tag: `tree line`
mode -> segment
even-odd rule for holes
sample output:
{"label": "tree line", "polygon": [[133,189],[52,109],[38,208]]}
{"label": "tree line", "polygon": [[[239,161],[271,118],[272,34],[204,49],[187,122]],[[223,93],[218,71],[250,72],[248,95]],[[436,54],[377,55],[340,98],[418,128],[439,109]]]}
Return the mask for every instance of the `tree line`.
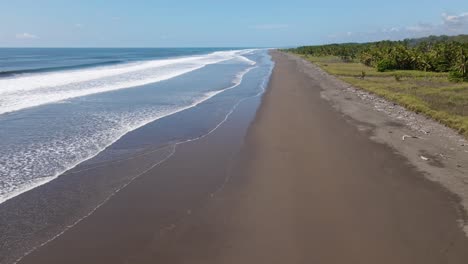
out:
{"label": "tree line", "polygon": [[436,72],[449,72],[449,78],[454,81],[468,81],[468,35],[454,36],[456,37],[440,36],[432,36],[420,39],[408,39],[401,41],[383,41],[368,43],[356,43],[334,44],[315,46],[304,46],[287,50],[295,53],[316,56],[336,56],[341,58],[345,62],[350,62],[358,60],[365,65],[376,68],[379,72],[394,70],[416,70]]}

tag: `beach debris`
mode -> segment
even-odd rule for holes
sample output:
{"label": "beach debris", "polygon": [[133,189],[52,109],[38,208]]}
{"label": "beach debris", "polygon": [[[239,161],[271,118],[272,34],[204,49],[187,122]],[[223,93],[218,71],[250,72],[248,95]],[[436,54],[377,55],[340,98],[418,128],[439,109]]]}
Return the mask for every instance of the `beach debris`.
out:
{"label": "beach debris", "polygon": [[450,156],[445,155],[441,153],[437,154],[444,159],[446,159],[447,160],[451,158]]}
{"label": "beach debris", "polygon": [[428,161],[430,159],[424,156],[420,156],[421,159],[425,161]]}
{"label": "beach debris", "polygon": [[403,142],[406,138],[413,138],[417,139],[420,137],[408,135],[403,135],[402,138]]}

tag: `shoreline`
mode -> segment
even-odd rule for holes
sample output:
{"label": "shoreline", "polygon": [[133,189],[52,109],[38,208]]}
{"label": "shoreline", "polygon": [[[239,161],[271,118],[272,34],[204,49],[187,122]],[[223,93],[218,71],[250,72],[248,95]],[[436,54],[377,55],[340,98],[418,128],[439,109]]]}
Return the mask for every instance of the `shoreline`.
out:
{"label": "shoreline", "polygon": [[[383,263],[465,263],[468,259],[468,240],[456,222],[460,216],[456,206],[456,197],[432,181],[389,145],[373,140],[375,127],[345,115],[324,98],[328,87],[336,92],[339,87],[320,78],[317,71],[312,70],[295,58],[273,51],[275,65],[268,88],[261,98],[246,102],[215,132],[199,140],[183,144],[174,156],[144,176],[134,181],[93,214],[55,240],[27,256],[20,263],[163,263]],[[103,169],[104,174],[121,173],[121,167]],[[151,126],[134,137],[145,140],[140,135],[151,134]]]}
{"label": "shoreline", "polygon": [[[240,78],[245,74],[258,67],[251,67],[245,71],[241,72],[233,85],[211,94],[210,98],[215,97],[215,100],[205,100],[194,107],[148,124],[128,133],[91,161],[80,164],[66,173],[65,177],[59,177],[26,193],[15,197],[0,206],[2,218],[0,232],[11,238],[2,245],[0,263],[15,263],[15,256],[22,256],[24,251],[27,255],[58,238],[92,215],[134,181],[145,174],[166,161],[175,153],[175,148],[201,140],[217,131],[244,107],[245,101],[254,101],[253,105],[259,104],[259,96],[263,93],[268,77],[256,80],[254,76],[261,75],[267,68],[255,70],[246,78]],[[250,110],[244,113],[235,132],[246,126],[245,122],[249,122],[249,115],[256,110]],[[125,159],[113,160],[112,153],[119,153],[123,150],[129,152]],[[41,218],[45,219],[47,225],[41,228],[38,224],[30,225],[28,219],[33,219],[32,224]],[[27,235],[27,239],[13,239],[28,230],[41,229]],[[258,81],[260,85],[254,89],[249,86],[252,82]],[[41,212],[34,213],[37,208],[44,208]],[[34,210],[21,210],[33,206]],[[242,135],[236,132],[235,136]],[[94,196],[87,197],[90,193]],[[16,242],[22,242],[15,246]],[[44,203],[40,201],[49,201]]]}
{"label": "shoreline", "polygon": [[218,91],[205,94],[205,96],[190,105],[182,107],[170,112],[157,117],[157,118],[143,123],[136,127],[134,127],[127,131],[123,134],[117,137],[111,142],[94,154],[84,159],[79,161],[60,173],[54,176],[49,177],[45,180],[39,181],[39,183],[28,186],[10,194],[4,197],[0,197],[0,205],[5,202],[16,197],[17,196],[41,186],[50,182],[68,173],[81,165],[89,160],[91,160],[97,156],[119,140],[126,135],[148,124],[158,121],[159,119],[169,117],[180,112],[193,108],[199,105],[212,98],[218,94],[232,89],[238,87],[242,82],[243,76],[255,67],[251,67],[245,71],[240,73],[239,80],[234,81],[231,86],[225,88]]}
{"label": "shoreline", "polygon": [[[105,246],[97,256],[92,251],[101,246],[102,241],[86,246],[88,236],[101,232],[112,234],[117,230],[123,231],[125,239],[121,235],[104,237],[105,243],[112,244],[116,238],[121,242],[124,247],[123,252],[118,253],[120,257],[113,260],[118,261],[126,256],[126,252],[134,247],[133,242],[127,241],[128,237],[138,237],[143,235],[158,236],[173,229],[174,224],[190,216],[194,210],[188,207],[198,208],[199,204],[210,200],[218,193],[222,191],[230,176],[217,177],[231,162],[232,158],[238,150],[244,137],[250,118],[247,116],[253,115],[260,99],[260,93],[252,97],[248,97],[238,102],[226,118],[208,133],[194,139],[185,140],[177,147],[177,151],[141,176],[129,184],[91,214],[82,219],[79,223],[22,258],[18,263],[28,263],[31,259],[33,263],[60,263],[62,258],[66,258],[68,262],[77,261],[81,263],[87,257],[89,263],[101,263],[113,255],[114,248]],[[73,241],[77,243],[77,247],[85,247],[91,255],[81,252],[76,252],[83,258],[69,258],[74,250],[70,248],[61,253],[54,250],[57,245],[61,247],[63,242],[70,242],[68,235],[74,236]],[[138,196],[154,196],[169,200],[169,202],[160,201],[156,204],[151,205],[155,211],[147,212],[147,203],[140,201]],[[180,186],[180,178],[199,186],[197,181],[203,179],[203,186],[193,189],[189,186]],[[179,201],[177,196],[181,192],[187,192],[191,199]],[[194,151],[206,151],[210,154],[198,158],[194,158]],[[50,252],[51,248],[54,253],[60,253],[48,259],[50,253],[47,253],[44,260],[41,252]],[[82,232],[81,228],[97,228],[94,233]],[[109,214],[122,214],[122,221],[114,217],[108,218]],[[150,214],[153,221],[137,217]],[[132,204],[139,213],[131,212],[130,204]],[[132,221],[144,221],[139,224],[131,224]],[[107,173],[114,171],[106,168]],[[153,193],[153,186],[158,192]],[[155,184],[160,181],[164,185]],[[172,179],[176,174],[178,179]],[[141,231],[135,233],[135,228]],[[146,189],[143,193],[141,187]],[[202,166],[197,162],[203,162]]]}

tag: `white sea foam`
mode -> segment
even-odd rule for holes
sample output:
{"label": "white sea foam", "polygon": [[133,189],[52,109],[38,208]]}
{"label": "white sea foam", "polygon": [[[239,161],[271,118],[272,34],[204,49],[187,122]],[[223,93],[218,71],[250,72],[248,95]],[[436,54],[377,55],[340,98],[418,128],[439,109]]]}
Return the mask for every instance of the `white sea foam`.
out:
{"label": "white sea foam", "polygon": [[[164,159],[157,162],[146,169],[142,172],[132,176],[131,180],[114,191],[114,192],[95,207],[91,211],[63,229],[61,231],[45,241],[27,250],[24,254],[13,263],[18,263],[21,259],[37,249],[45,245],[59,237],[68,230],[72,228],[77,224],[92,214],[122,189],[129,185],[132,181],[156,167],[170,158],[175,154],[177,145],[198,140],[203,138],[213,133],[214,132],[227,121],[230,116],[241,103],[250,98],[260,96],[265,90],[273,68],[274,64],[271,64],[267,73],[264,77],[260,85],[260,91],[252,96],[243,98],[238,101],[237,102],[226,115],[224,119],[220,121],[217,125],[205,134],[194,138],[187,139],[166,147],[170,151]],[[242,82],[244,75],[254,68],[257,67],[251,67],[240,73],[233,79],[233,85],[224,89],[218,91],[207,93],[191,105],[177,110],[176,112],[192,107],[220,93],[239,86]],[[230,179],[228,175],[223,184],[210,195],[214,197],[224,186]],[[169,228],[173,225],[174,224],[170,224]],[[146,121],[150,122],[153,120],[148,120]]]}
{"label": "white sea foam", "polygon": [[84,161],[94,157],[127,133],[156,120],[196,106],[220,93],[238,86],[242,81],[245,74],[256,66],[252,66],[237,74],[233,81],[232,86],[223,89],[200,94],[184,104],[170,107],[150,107],[142,108],[137,111],[115,114],[111,112],[99,114],[88,120],[89,128],[82,128],[87,136],[81,134],[73,135],[68,134],[47,142],[36,142],[25,149],[11,149],[0,156],[0,177],[2,185],[0,192],[0,204],[22,193],[44,184],[54,179],[64,172],[76,166]]}
{"label": "white sea foam", "polygon": [[0,79],[0,114],[16,111],[27,108],[61,101],[72,98],[127,88],[136,87],[169,79],[201,68],[207,65],[237,58],[243,60],[252,65],[256,63],[242,56],[253,51],[251,50],[236,50],[232,51],[222,51],[200,56],[196,56],[166,59],[135,63],[131,63],[115,66],[98,67],[91,69],[87,69],[41,74],[35,74],[23,75]]}
{"label": "white sea foam", "polygon": [[[177,142],[172,145],[163,148],[170,148],[171,150],[166,157],[153,164],[143,171],[135,175],[126,183],[121,186],[84,216],[76,220],[73,224],[69,225],[52,237],[24,253],[24,255],[18,258],[13,264],[20,262],[25,257],[39,248],[46,245],[59,237],[85,219],[92,215],[97,210],[106,203],[114,196],[129,185],[135,180],[171,158],[176,152],[177,146],[202,139],[212,134],[227,121],[241,103],[248,99],[260,96],[265,92],[268,83],[274,66],[272,62],[267,75],[265,75],[260,86],[260,91],[252,96],[243,98],[238,101],[237,102],[217,125],[205,134],[194,138],[192,138]],[[244,75],[256,67],[252,67],[243,72],[239,73],[236,77],[232,86],[219,91],[215,94],[212,94],[210,98],[218,94],[234,88],[241,84]],[[224,181],[214,192],[209,195],[213,197],[222,190],[230,179],[230,173],[224,180]],[[162,230],[171,228],[174,224],[169,224],[168,226],[161,229]],[[154,152],[150,152],[142,155],[150,154]]]}

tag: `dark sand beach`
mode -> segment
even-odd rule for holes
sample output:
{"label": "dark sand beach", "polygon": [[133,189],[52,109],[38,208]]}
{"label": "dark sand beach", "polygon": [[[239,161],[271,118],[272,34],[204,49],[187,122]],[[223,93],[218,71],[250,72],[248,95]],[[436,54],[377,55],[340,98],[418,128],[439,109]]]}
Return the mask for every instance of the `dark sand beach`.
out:
{"label": "dark sand beach", "polygon": [[[23,258],[19,263],[45,264],[64,263],[318,263],[324,264],[345,263],[367,264],[468,263],[468,240],[457,222],[461,216],[457,206],[458,198],[434,182],[429,181],[405,159],[388,146],[369,140],[370,132],[361,130],[320,96],[321,88],[312,77],[304,72],[303,66],[282,53],[271,52],[276,65],[267,91],[252,123],[249,122],[256,106],[254,101],[247,101],[217,130],[205,138],[178,146],[177,153],[165,162],[153,168],[120,191],[96,211],[60,236]],[[101,173],[115,174],[124,173],[124,169],[117,166],[108,166]],[[136,159],[131,165],[137,167],[142,160]]]}

